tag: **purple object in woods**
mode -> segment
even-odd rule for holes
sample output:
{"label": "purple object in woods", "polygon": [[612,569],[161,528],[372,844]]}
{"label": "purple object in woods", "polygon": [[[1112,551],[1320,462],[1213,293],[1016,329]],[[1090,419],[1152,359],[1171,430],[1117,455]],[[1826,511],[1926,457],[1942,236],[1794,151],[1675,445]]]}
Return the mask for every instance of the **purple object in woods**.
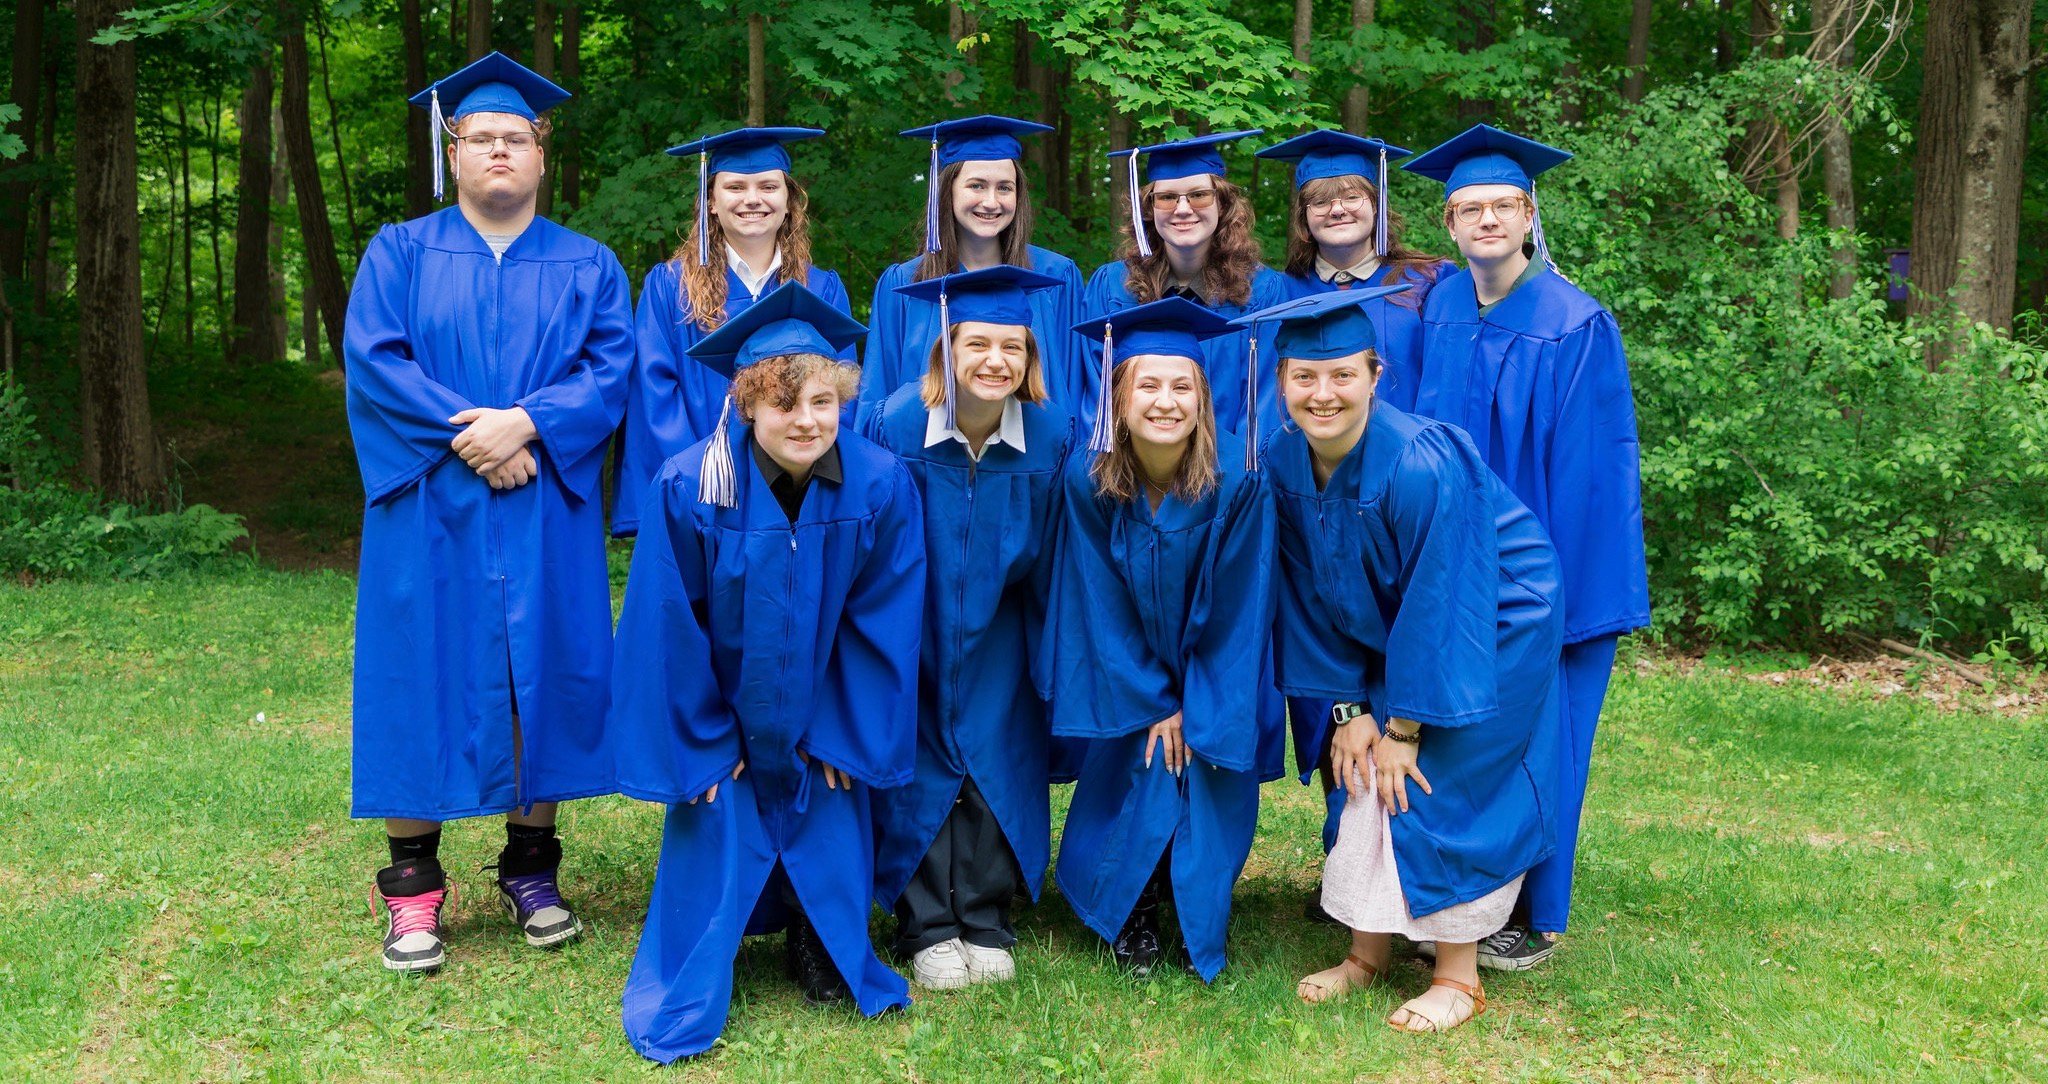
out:
{"label": "purple object in woods", "polygon": [[1884,250],[1889,273],[1887,296],[1889,301],[1901,302],[1908,301],[1910,276],[1909,269],[1909,248],[1889,248]]}

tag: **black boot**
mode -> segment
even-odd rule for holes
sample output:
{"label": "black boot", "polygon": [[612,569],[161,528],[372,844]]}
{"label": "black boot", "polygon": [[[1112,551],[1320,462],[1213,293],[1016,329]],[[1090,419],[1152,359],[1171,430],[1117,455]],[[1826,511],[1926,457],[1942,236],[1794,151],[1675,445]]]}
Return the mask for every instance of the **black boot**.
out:
{"label": "black boot", "polygon": [[1163,955],[1159,921],[1160,899],[1160,878],[1156,875],[1145,887],[1112,945],[1113,955],[1120,967],[1133,977],[1141,979],[1149,977]]}
{"label": "black boot", "polygon": [[785,935],[785,960],[790,973],[797,981],[807,1002],[816,1005],[830,1005],[850,999],[850,991],[824,946],[813,925],[802,914],[793,917]]}

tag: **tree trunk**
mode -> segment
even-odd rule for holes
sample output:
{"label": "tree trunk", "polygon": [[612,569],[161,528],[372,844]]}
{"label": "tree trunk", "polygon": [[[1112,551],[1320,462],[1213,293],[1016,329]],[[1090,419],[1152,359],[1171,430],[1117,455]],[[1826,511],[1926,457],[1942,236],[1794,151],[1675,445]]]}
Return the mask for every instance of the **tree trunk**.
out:
{"label": "tree trunk", "polygon": [[[44,0],[20,0],[16,3],[10,90],[7,98],[22,109],[19,132],[32,154],[38,145],[39,108],[42,98],[41,90]],[[31,185],[25,178],[8,182],[0,191],[0,291],[5,289],[8,281],[23,275],[32,198]]]}
{"label": "tree trunk", "polygon": [[[553,5],[547,0],[534,0],[533,70],[552,81],[556,75],[555,19]],[[552,210],[553,171],[544,168],[537,193],[536,214],[549,217]]]}
{"label": "tree trunk", "polygon": [[115,500],[142,505],[158,504],[164,491],[164,473],[149,403],[142,344],[139,218],[137,204],[135,49],[132,41],[110,46],[94,45],[90,37],[116,22],[125,0],[79,0],[75,3],[77,64],[75,84],[75,202],[78,322],[79,424],[83,445],[81,460],[86,479]]}
{"label": "tree trunk", "polygon": [[268,324],[270,359],[282,359],[287,355],[289,343],[289,291],[284,275],[287,254],[284,235],[285,205],[292,201],[288,148],[284,139],[281,106],[273,105],[271,116],[273,158],[270,201],[265,213],[269,223],[268,232],[269,273],[271,285]]}
{"label": "tree trunk", "polygon": [[1652,0],[1633,0],[1626,59],[1626,73],[1621,96],[1630,103],[1640,102],[1644,93],[1652,17]]}
{"label": "tree trunk", "polygon": [[327,108],[330,139],[337,161],[338,178],[344,201],[345,219],[348,229],[352,262],[360,257],[361,249],[360,231],[355,212],[347,156],[343,148],[338,117],[331,90],[331,72],[327,51],[328,31],[322,18],[315,27],[320,56],[323,97]]}
{"label": "tree trunk", "polygon": [[[303,346],[303,362],[309,369],[319,369],[322,364],[320,341],[321,313],[310,290],[302,297],[301,318],[301,339]],[[339,359],[341,355],[337,352],[335,356]]]}
{"label": "tree trunk", "polygon": [[178,232],[181,242],[183,295],[183,339],[188,348],[193,345],[195,330],[195,299],[193,263],[193,229],[195,218],[191,196],[190,142],[188,113],[183,95],[181,91],[174,96],[178,125],[179,175],[183,213],[181,222],[173,222],[183,227]]}
{"label": "tree trunk", "polygon": [[[1830,230],[1846,236],[1833,255],[1841,269],[1831,278],[1829,293],[1835,300],[1850,297],[1855,286],[1857,254],[1853,240],[1846,239],[1857,227],[1851,140],[1846,115],[1847,100],[1838,94],[1825,104],[1820,120],[1823,191],[1827,202],[1825,219]],[[1812,13],[1817,57],[1820,63],[1845,73],[1855,66],[1855,45],[1851,31],[1852,0],[1813,0]]]}
{"label": "tree trunk", "polygon": [[[303,11],[295,3],[283,6],[283,57],[281,91],[281,111],[302,240],[308,263],[307,305],[320,311],[337,364],[343,364],[342,339],[346,289],[337,255],[312,140],[309,95],[310,71]],[[486,5],[486,0],[472,0],[473,5]]]}
{"label": "tree trunk", "polygon": [[[970,48],[963,55],[957,52],[958,43],[977,34],[978,30],[976,17],[955,0],[949,0],[947,6],[949,42],[956,47],[956,57],[969,67],[978,63],[978,48]],[[955,67],[948,70],[944,79],[945,94],[949,103],[958,104],[957,89],[964,80],[965,73],[962,68]]]}
{"label": "tree trunk", "polygon": [[270,327],[273,303],[269,243],[271,224],[273,153],[271,134],[273,83],[270,53],[266,50],[252,69],[249,84],[244,90],[238,115],[241,132],[238,160],[234,314],[229,359],[248,367],[275,362]]}
{"label": "tree trunk", "polygon": [[1716,30],[1716,70],[1725,72],[1733,69],[1737,63],[1734,29],[1735,23],[1735,0],[1718,0]]}
{"label": "tree trunk", "polygon": [[748,88],[747,117],[749,126],[762,126],[766,124],[767,99],[766,44],[766,16],[756,11],[747,16],[748,42]]}
{"label": "tree trunk", "polygon": [[[1352,72],[1353,82],[1346,94],[1342,112],[1344,129],[1356,135],[1369,135],[1369,92],[1363,81],[1362,72],[1355,66]],[[1351,26],[1354,33],[1376,20],[1376,0],[1351,0]]]}
{"label": "tree trunk", "polygon": [[469,60],[476,60],[493,51],[492,38],[493,0],[468,0],[467,39],[467,56]]}
{"label": "tree trunk", "polygon": [[220,242],[220,213],[221,191],[219,164],[220,120],[222,104],[217,91],[209,96],[207,133],[210,191],[208,215],[209,243],[212,263],[214,292],[213,321],[218,343],[227,341],[228,332],[225,322],[227,315],[223,265]]}
{"label": "tree trunk", "polygon": [[[408,219],[422,217],[432,211],[431,174],[434,164],[431,158],[435,148],[427,111],[409,107],[406,111],[406,172],[404,186],[405,215]],[[409,95],[427,87],[428,82],[421,0],[401,0],[400,18],[404,57],[405,81],[404,92]]]}
{"label": "tree trunk", "polygon": [[[560,158],[560,176],[563,201],[572,210],[580,207],[580,138],[574,123],[574,103],[572,99],[567,128],[559,128],[554,139],[556,152]],[[560,68],[565,86],[573,90],[580,90],[580,4],[575,0],[568,0],[560,5],[562,37],[560,59]]]}
{"label": "tree trunk", "polygon": [[1301,68],[1296,77],[1299,82],[1306,84],[1309,78],[1309,65],[1313,32],[1313,0],[1294,0],[1291,44],[1294,58]]}
{"label": "tree trunk", "polygon": [[[1495,0],[1460,0],[1456,10],[1470,32],[1468,52],[1481,52],[1497,43]],[[1469,99],[1459,101],[1460,125],[1467,125],[1486,121],[1501,122],[1506,118],[1496,117],[1494,102],[1486,99]]]}
{"label": "tree trunk", "polygon": [[[54,199],[48,181],[39,179],[34,185],[36,213],[35,239],[30,251],[28,273],[31,285],[32,311],[39,319],[46,315],[50,288],[50,254],[53,232]],[[61,62],[60,49],[47,49],[42,79],[43,95],[39,136],[40,142],[39,159],[44,162],[55,162],[57,154],[56,132],[59,125],[59,79]],[[40,362],[44,352],[39,340],[33,353]]]}
{"label": "tree trunk", "polygon": [[[1778,209],[1777,232],[1781,238],[1790,239],[1797,235],[1800,194],[1797,174],[1793,167],[1788,134],[1783,123],[1774,118],[1766,117],[1751,121],[1748,127],[1749,159],[1752,169],[1747,179],[1760,194],[1769,188]],[[1774,57],[1783,56],[1782,43],[1776,40],[1781,26],[1771,0],[1751,0],[1749,28],[1752,54],[1762,52]]]}

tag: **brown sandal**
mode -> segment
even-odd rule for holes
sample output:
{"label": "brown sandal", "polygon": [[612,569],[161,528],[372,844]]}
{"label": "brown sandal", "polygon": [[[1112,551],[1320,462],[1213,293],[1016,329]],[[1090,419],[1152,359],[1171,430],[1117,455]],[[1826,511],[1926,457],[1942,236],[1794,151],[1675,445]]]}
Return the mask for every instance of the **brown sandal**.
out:
{"label": "brown sandal", "polygon": [[[1305,976],[1297,985],[1297,996],[1306,1003],[1319,1004],[1338,999],[1353,990],[1371,985],[1382,977],[1382,969],[1367,962],[1355,954],[1347,954],[1344,962],[1356,967],[1366,975],[1363,980],[1354,981],[1340,977],[1330,984],[1312,984],[1317,975]],[[1321,996],[1312,998],[1303,993],[1305,987],[1314,991]]]}
{"label": "brown sandal", "polygon": [[1470,1011],[1460,1018],[1454,1013],[1441,1018],[1429,1016],[1415,1006],[1419,999],[1411,999],[1396,1011],[1408,1013],[1408,1019],[1398,1024],[1391,1015],[1388,1019],[1389,1025],[1397,1030],[1417,1034],[1442,1033],[1458,1027],[1483,1014],[1487,1007],[1487,1001],[1481,983],[1467,984],[1455,979],[1438,977],[1432,980],[1431,987],[1443,986],[1467,995]]}

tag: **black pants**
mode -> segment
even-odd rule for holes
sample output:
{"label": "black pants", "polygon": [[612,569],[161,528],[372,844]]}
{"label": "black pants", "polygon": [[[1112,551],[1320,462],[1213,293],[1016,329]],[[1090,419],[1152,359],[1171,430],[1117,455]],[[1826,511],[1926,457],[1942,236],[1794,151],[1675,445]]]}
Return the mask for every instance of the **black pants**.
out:
{"label": "black pants", "polygon": [[1009,904],[1022,878],[1017,863],[995,817],[971,779],[964,781],[958,799],[895,906],[898,923],[896,950],[905,957],[954,937],[982,947],[1009,948],[1017,940],[1009,919]]}

